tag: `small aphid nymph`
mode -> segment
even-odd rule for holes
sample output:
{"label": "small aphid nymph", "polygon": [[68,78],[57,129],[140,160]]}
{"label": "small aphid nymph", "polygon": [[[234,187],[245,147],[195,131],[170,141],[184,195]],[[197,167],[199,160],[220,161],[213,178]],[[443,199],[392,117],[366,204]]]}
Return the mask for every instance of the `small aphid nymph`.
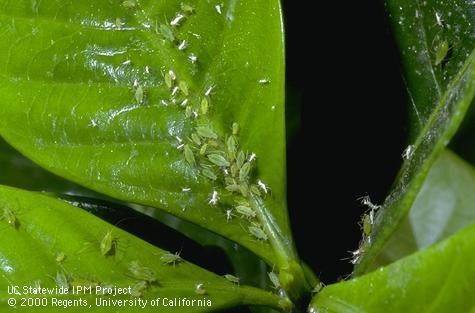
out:
{"label": "small aphid nymph", "polygon": [[135,99],[137,103],[139,105],[143,103],[144,99],[144,90],[142,86],[140,85],[137,86],[135,93]]}
{"label": "small aphid nymph", "polygon": [[238,135],[240,128],[238,123],[234,122],[232,126],[232,132],[234,136]]}
{"label": "small aphid nymph", "polygon": [[121,19],[120,18],[116,18],[115,21],[115,26],[117,29],[121,29],[122,23]]}
{"label": "small aphid nymph", "polygon": [[5,219],[9,225],[16,229],[18,228],[19,224],[18,220],[14,212],[8,208],[5,207],[3,210],[3,214],[0,220]]}
{"label": "small aphid nymph", "polygon": [[446,58],[449,51],[449,44],[447,40],[443,40],[437,47],[436,50],[434,64],[436,66],[440,65]]}
{"label": "small aphid nymph", "polygon": [[[206,177],[212,180],[213,181],[217,180],[218,177],[217,176],[213,171],[207,168],[206,168],[202,170],[202,174]],[[212,198],[209,203],[212,204],[213,204],[214,201],[213,198]]]}
{"label": "small aphid nymph", "polygon": [[244,217],[248,218],[252,218],[256,217],[256,212],[251,208],[247,206],[243,205],[239,205],[235,207],[236,211]]}
{"label": "small aphid nymph", "polygon": [[[371,218],[369,214],[365,214],[363,217],[361,224],[362,224],[361,227],[365,236],[369,236],[371,234],[372,230],[373,222],[372,224]],[[371,212],[373,212],[372,210]]]}
{"label": "small aphid nymph", "polygon": [[253,235],[256,239],[266,241],[268,240],[268,236],[266,234],[260,227],[256,226],[249,226],[248,229],[252,236]]}
{"label": "small aphid nymph", "polygon": [[171,265],[175,265],[183,260],[182,259],[180,256],[180,252],[179,254],[178,252],[174,254],[170,253],[166,253],[161,256],[160,259],[164,264]]}
{"label": "small aphid nymph", "polygon": [[222,12],[222,5],[219,4],[215,6],[215,8],[219,15],[220,14],[221,16]]}
{"label": "small aphid nymph", "polygon": [[199,136],[195,133],[194,132],[191,136],[192,141],[197,145],[201,145],[201,140]]}
{"label": "small aphid nymph", "polygon": [[217,139],[218,137],[217,135],[210,127],[206,126],[199,126],[195,128],[199,136],[204,137],[202,138]]}
{"label": "small aphid nymph", "polygon": [[155,272],[149,268],[139,265],[141,264],[137,261],[132,261],[134,262],[131,262],[128,270],[129,275],[134,279],[144,281],[148,283],[155,283],[157,280]]}
{"label": "small aphid nymph", "polygon": [[247,181],[251,168],[251,164],[248,162],[247,162],[242,165],[242,166],[239,173],[239,178],[241,182]]}
{"label": "small aphid nymph", "polygon": [[235,276],[230,274],[226,274],[225,276],[224,274],[224,278],[233,283],[239,285],[240,281],[240,278],[239,278]]}
{"label": "small aphid nymph", "polygon": [[137,298],[142,296],[144,292],[148,289],[148,283],[145,281],[139,281],[132,286],[130,295]]}
{"label": "small aphid nymph", "polygon": [[165,24],[161,24],[159,28],[159,30],[161,34],[163,37],[171,42],[175,42],[176,39],[173,30],[169,26]]}
{"label": "small aphid nymph", "polygon": [[61,263],[66,259],[66,257],[64,253],[65,252],[61,252],[57,254],[56,257],[56,262]]}
{"label": "small aphid nymph", "polygon": [[113,236],[112,231],[108,231],[101,241],[100,246],[100,250],[102,255],[105,256],[111,256],[115,254],[117,246],[117,240],[118,239]]}
{"label": "small aphid nymph", "polygon": [[136,1],[134,0],[126,0],[122,2],[122,6],[124,6],[126,8],[130,9],[135,7],[136,5]]}
{"label": "small aphid nymph", "polygon": [[208,97],[203,97],[203,99],[202,99],[200,104],[201,112],[204,116],[205,115],[208,113],[209,107],[209,102],[207,98]]}
{"label": "small aphid nymph", "polygon": [[68,277],[67,277],[65,273],[61,272],[57,272],[55,279],[54,277],[57,287],[69,290],[70,286],[70,282]]}
{"label": "small aphid nymph", "polygon": [[230,166],[230,164],[228,160],[226,160],[226,158],[221,155],[217,154],[209,154],[208,157],[209,161],[214,164],[221,167],[226,167]]}
{"label": "small aphid nymph", "polygon": [[180,81],[179,83],[179,87],[182,92],[185,96],[188,96],[189,94],[189,90],[188,85],[186,81]]}
{"label": "small aphid nymph", "polygon": [[272,271],[268,273],[268,276],[275,289],[277,289],[281,288],[281,286],[279,278],[277,274]]}
{"label": "small aphid nymph", "polygon": [[185,11],[185,13],[190,15],[194,13],[194,8],[190,5],[185,3],[181,3],[181,8],[184,13]]}
{"label": "small aphid nymph", "polygon": [[193,152],[188,144],[185,144],[184,147],[184,151],[185,159],[190,165],[194,165],[196,164],[195,157]]}

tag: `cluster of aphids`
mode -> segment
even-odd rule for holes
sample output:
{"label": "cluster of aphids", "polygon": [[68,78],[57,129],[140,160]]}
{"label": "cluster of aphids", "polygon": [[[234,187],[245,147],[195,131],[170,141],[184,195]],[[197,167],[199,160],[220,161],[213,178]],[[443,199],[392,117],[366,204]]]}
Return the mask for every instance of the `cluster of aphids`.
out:
{"label": "cluster of aphids", "polygon": [[[209,205],[217,206],[221,196],[216,189],[223,189],[228,194],[234,195],[234,203],[232,208],[227,208],[224,213],[227,220],[231,220],[234,216],[239,216],[250,222],[247,229],[252,236],[258,240],[265,241],[269,238],[258,221],[257,214],[252,204],[252,197],[264,197],[269,191],[267,185],[259,179],[252,183],[252,176],[256,155],[252,153],[247,153],[240,149],[238,140],[239,128],[238,123],[233,123],[229,134],[224,138],[218,135],[212,126],[209,117],[211,105],[211,99],[215,86],[209,86],[198,96],[190,90],[188,83],[184,80],[180,79],[176,73],[170,69],[164,75],[164,82],[170,93],[170,98],[161,100],[161,104],[165,106],[172,104],[182,108],[187,119],[194,123],[193,132],[187,139],[176,137],[178,149],[182,151],[185,160],[190,165],[199,169],[201,175],[214,183],[217,188],[210,194]],[[160,25],[158,30],[164,38],[173,43],[178,50],[182,51],[188,49],[188,43],[184,40],[179,40],[177,36],[177,30],[194,12],[194,8],[182,3],[181,9],[169,23]],[[135,99],[138,104],[144,103],[144,90],[140,84],[135,84]],[[187,59],[195,64],[197,57],[193,54],[189,54]],[[260,80],[259,84],[269,84],[269,80]],[[190,191],[189,187],[183,190]]]}
{"label": "cluster of aphids", "polygon": [[363,237],[359,246],[357,250],[351,252],[352,254],[350,261],[353,264],[357,264],[360,260],[365,251],[366,247],[371,244],[372,238],[372,234],[374,226],[375,220],[375,215],[380,206],[373,204],[369,196],[365,196],[360,199],[362,204],[368,207],[367,212],[363,215],[359,224],[363,233]]}
{"label": "cluster of aphids", "polygon": [[[185,139],[179,138],[177,148],[183,151],[184,158],[188,164],[199,169],[201,175],[223,189],[229,194],[233,195],[234,203],[233,207],[224,211],[227,221],[238,215],[250,222],[248,230],[252,236],[259,240],[269,239],[257,220],[257,213],[252,207],[251,197],[263,197],[269,192],[269,188],[260,180],[253,184],[252,174],[256,159],[255,153],[247,153],[240,149],[238,138],[240,128],[237,123],[233,123],[229,135],[222,139],[213,128],[208,118],[213,88],[211,85],[203,94],[198,107],[187,102],[185,108],[185,117],[190,118],[201,117],[196,121],[193,131],[189,137]],[[214,206],[218,205],[220,198],[219,192],[215,189],[211,193],[208,203]]]}

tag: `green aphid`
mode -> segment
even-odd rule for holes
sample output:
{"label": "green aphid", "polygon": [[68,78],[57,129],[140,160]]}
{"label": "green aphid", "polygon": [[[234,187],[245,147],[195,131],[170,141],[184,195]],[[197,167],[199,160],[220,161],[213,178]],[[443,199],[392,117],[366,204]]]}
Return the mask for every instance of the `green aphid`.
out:
{"label": "green aphid", "polygon": [[54,279],[57,286],[57,287],[69,290],[70,286],[70,281],[66,274],[62,272],[57,272],[56,276]]}
{"label": "green aphid", "polygon": [[251,168],[251,164],[248,162],[247,162],[242,165],[242,166],[239,173],[239,177],[240,181],[247,181],[249,176],[249,173]]}
{"label": "green aphid", "polygon": [[114,237],[111,230],[106,233],[106,234],[101,241],[100,246],[100,250],[102,255],[105,256],[111,256],[115,254],[117,246],[117,238]]}
{"label": "green aphid", "polygon": [[124,7],[129,9],[134,8],[135,8],[137,4],[135,0],[126,0],[122,2],[122,6],[124,6]]}
{"label": "green aphid", "polygon": [[201,140],[199,136],[197,134],[193,133],[191,136],[192,141],[197,145],[201,145]]}
{"label": "green aphid", "polygon": [[217,180],[218,177],[217,176],[212,170],[206,168],[202,170],[202,174],[206,177],[214,181]]}
{"label": "green aphid", "polygon": [[193,152],[188,144],[185,144],[184,147],[184,153],[186,161],[191,165],[195,165],[196,164],[195,157]]}
{"label": "green aphid", "polygon": [[197,283],[195,286],[195,293],[199,295],[205,295],[207,292],[205,288],[203,283]]}
{"label": "green aphid", "polygon": [[3,211],[3,215],[1,219],[0,217],[0,220],[5,219],[9,225],[16,229],[18,228],[19,224],[19,222],[14,212],[8,208],[4,207]]}
{"label": "green aphid", "polygon": [[159,27],[159,30],[162,36],[166,39],[172,42],[175,42],[176,38],[172,28],[165,24],[161,24]]}
{"label": "green aphid", "polygon": [[436,49],[434,65],[437,66],[442,63],[445,59],[448,53],[449,49],[449,44],[447,40],[443,40],[438,46]]}
{"label": "green aphid", "polygon": [[251,185],[250,188],[251,193],[255,195],[260,197],[261,195],[261,193],[258,186],[256,185]]}
{"label": "green aphid", "polygon": [[208,144],[203,144],[203,146],[201,146],[200,151],[200,155],[205,155],[208,147]]}
{"label": "green aphid", "polygon": [[160,259],[164,264],[171,265],[171,264],[174,265],[182,261],[182,258],[181,258],[179,253],[178,252],[174,254],[170,253],[166,253],[161,256]]}
{"label": "green aphid", "polygon": [[232,164],[230,168],[232,177],[237,177],[239,173],[239,169],[236,164]]}
{"label": "green aphid", "polygon": [[256,217],[256,215],[255,211],[251,208],[247,206],[243,205],[240,205],[236,206],[236,211],[244,217],[248,218],[252,218]]}
{"label": "green aphid", "polygon": [[180,81],[179,83],[179,87],[182,92],[185,96],[188,96],[189,95],[189,91],[188,84],[184,81]]}
{"label": "green aphid", "polygon": [[61,252],[57,254],[56,257],[56,262],[61,263],[66,259],[66,254],[65,256],[64,252]]}
{"label": "green aphid", "polygon": [[363,217],[362,224],[363,233],[367,236],[368,236],[371,234],[372,230],[372,225],[370,216],[367,214],[366,213]]}
{"label": "green aphid", "polygon": [[219,145],[219,143],[215,140],[209,140],[208,143],[209,146],[214,147],[218,147]]}
{"label": "green aphid", "polygon": [[210,161],[214,164],[221,167],[226,167],[230,166],[230,165],[229,161],[225,160],[227,159],[221,155],[217,154],[210,154],[207,156]]}
{"label": "green aphid", "polygon": [[192,108],[191,106],[187,106],[185,110],[185,114],[186,118],[190,118],[191,117],[193,113]]}
{"label": "green aphid", "polygon": [[122,23],[121,19],[120,18],[116,18],[115,21],[115,26],[117,29],[121,29]]}
{"label": "green aphid", "polygon": [[138,104],[142,104],[144,100],[144,90],[142,86],[140,85],[139,85],[136,90],[135,93],[135,99],[137,103]]}
{"label": "green aphid", "polygon": [[225,176],[225,183],[226,185],[230,185],[237,184],[235,180],[232,178],[228,176]]}
{"label": "green aphid", "polygon": [[237,156],[236,159],[236,164],[239,169],[242,167],[245,161],[246,157],[243,151],[240,151]]}
{"label": "green aphid", "polygon": [[204,138],[217,139],[218,137],[217,135],[210,127],[206,126],[197,126],[196,129],[198,135]]}
{"label": "green aphid", "polygon": [[226,142],[227,150],[232,153],[235,154],[237,149],[237,144],[235,139],[234,136],[229,136]]}
{"label": "green aphid", "polygon": [[131,296],[138,298],[142,296],[148,288],[148,283],[145,281],[140,281],[136,283],[131,287]]}
{"label": "green aphid", "polygon": [[240,186],[236,184],[231,184],[226,186],[226,190],[231,191],[229,192],[234,192],[239,193],[240,191]]}
{"label": "green aphid", "polygon": [[181,3],[181,8],[183,12],[189,15],[193,14],[194,13],[194,9],[191,5],[183,3]]}
{"label": "green aphid", "polygon": [[231,282],[235,284],[238,284],[238,286],[240,282],[240,278],[239,278],[235,276],[230,274],[226,274],[225,276],[224,274],[224,278]]}
{"label": "green aphid", "polygon": [[241,192],[242,196],[247,197],[248,195],[249,189],[247,184],[246,183],[242,183],[241,182],[239,191]]}
{"label": "green aphid", "polygon": [[164,76],[165,83],[168,88],[171,89],[173,87],[174,83],[174,81],[172,77],[169,73],[166,73]]}
{"label": "green aphid", "polygon": [[266,234],[260,227],[254,226],[249,226],[248,229],[252,236],[253,235],[256,239],[265,241],[268,240],[268,236]]}
{"label": "green aphid", "polygon": [[234,122],[232,126],[232,134],[234,135],[238,135],[240,128],[238,123]]}
{"label": "green aphid", "polygon": [[200,105],[201,111],[202,114],[205,115],[208,113],[209,107],[209,102],[207,98],[205,96],[201,101]]}
{"label": "green aphid", "polygon": [[148,283],[153,283],[157,281],[156,275],[154,271],[147,267],[141,266],[139,262],[138,261],[134,261],[130,263],[129,270],[129,275],[133,278],[137,280],[144,281]]}
{"label": "green aphid", "polygon": [[275,289],[277,289],[281,288],[281,284],[279,278],[277,274],[273,272],[269,272],[268,275],[269,278]]}

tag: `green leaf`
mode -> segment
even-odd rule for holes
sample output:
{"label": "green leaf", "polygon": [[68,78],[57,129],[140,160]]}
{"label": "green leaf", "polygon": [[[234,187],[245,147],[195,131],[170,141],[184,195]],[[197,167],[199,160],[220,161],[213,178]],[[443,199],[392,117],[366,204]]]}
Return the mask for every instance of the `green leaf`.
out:
{"label": "green leaf", "polygon": [[[173,310],[179,312],[208,312],[238,305],[266,305],[278,308],[279,297],[255,288],[234,285],[218,276],[185,261],[179,263],[174,266],[165,264],[159,258],[167,252],[157,248],[95,217],[84,211],[59,200],[46,196],[7,187],[0,187],[0,205],[3,217],[0,223],[2,235],[9,239],[0,241],[0,307],[2,311],[8,308],[6,301],[13,296],[7,294],[7,287],[11,285],[26,286],[39,285],[46,288],[55,288],[55,278],[58,274],[68,280],[67,285],[83,284],[87,286],[107,286],[127,288],[146,280],[141,299],[150,301],[158,297],[169,298],[208,299],[212,301],[212,307],[174,307]],[[47,295],[49,303],[45,308],[35,308],[35,312],[39,311],[55,312],[64,311],[62,307],[52,308],[53,297],[64,300],[77,299],[78,295]],[[95,307],[96,294],[81,296],[92,305],[93,311],[108,312],[116,312],[118,307]],[[111,234],[113,244],[112,249],[107,249],[108,253],[100,252],[106,234]],[[148,306],[145,311],[150,312],[168,312],[171,308],[164,306],[153,307]],[[203,296],[195,293],[196,283],[203,283],[207,294]],[[134,300],[130,295],[115,296],[103,296],[104,299]],[[7,210],[16,216],[16,227],[5,218]],[[83,306],[71,309],[74,313],[84,311]],[[139,267],[133,268],[133,262],[138,262]]]}
{"label": "green leaf", "polygon": [[0,138],[0,166],[1,170],[0,177],[0,184],[31,190],[73,194],[80,194],[86,196],[93,196],[95,193],[80,186],[50,173],[46,171],[23,156]]}
{"label": "green leaf", "polygon": [[[470,0],[440,1],[387,0],[386,3],[402,57],[412,116],[410,145],[404,154],[405,160],[393,188],[376,216],[375,224],[369,237],[364,238],[358,251],[363,253],[355,269],[356,276],[367,272],[391,236],[404,221],[432,165],[458,129],[475,95],[475,45],[473,25],[475,18],[475,11]],[[451,51],[437,66],[435,61],[437,52],[433,50],[444,40],[448,42]]]}
{"label": "green leaf", "polygon": [[[0,48],[0,116],[0,133],[9,143],[38,164],[54,173],[94,190],[121,200],[159,208],[236,241],[256,253],[270,264],[285,270],[289,287],[302,281],[303,274],[296,258],[289,228],[285,200],[284,64],[284,55],[281,10],[278,0],[220,1],[189,1],[194,10],[184,12],[180,5],[182,1],[136,1],[133,5],[116,2],[80,1],[34,2],[23,0],[17,2],[1,1],[0,27],[5,30],[0,36],[3,43]],[[223,174],[198,153],[200,146],[193,148],[198,166],[186,162],[182,148],[185,143],[192,144],[191,136],[196,130],[208,143],[208,150],[214,153],[225,152],[221,144],[234,129],[239,129],[238,139],[240,147],[253,162],[253,169],[246,178],[253,182],[260,181],[272,191],[265,199],[250,199],[269,241],[258,241],[241,225],[246,222],[241,219],[226,222],[225,210],[234,203],[221,180]],[[209,100],[208,113],[200,115],[199,107],[204,96]],[[191,105],[198,118],[185,114]],[[203,172],[216,174],[216,181],[204,176]],[[245,184],[240,191],[247,196],[250,190]],[[209,139],[218,136],[217,143]]]}
{"label": "green leaf", "polygon": [[362,312],[368,313],[393,312],[422,312],[443,313],[447,312],[460,313],[473,312],[475,308],[475,299],[472,295],[472,288],[475,277],[475,268],[472,263],[475,258],[475,225],[472,225],[446,240],[432,247],[419,252],[373,272],[349,281],[328,286],[320,293],[314,297],[309,312],[347,313]]}
{"label": "green leaf", "polygon": [[375,267],[388,264],[403,257],[440,241],[454,234],[475,221],[475,169],[450,151],[446,149],[438,158],[432,167],[419,192],[409,213],[404,222],[392,236],[374,263]]}

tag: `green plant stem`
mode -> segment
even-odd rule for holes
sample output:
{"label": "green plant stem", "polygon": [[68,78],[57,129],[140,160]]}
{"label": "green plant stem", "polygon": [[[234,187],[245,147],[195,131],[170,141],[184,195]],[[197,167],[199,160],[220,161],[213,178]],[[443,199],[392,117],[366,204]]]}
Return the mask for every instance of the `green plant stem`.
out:
{"label": "green plant stem", "polygon": [[269,238],[272,247],[275,253],[276,259],[276,265],[279,270],[279,278],[282,286],[291,300],[297,304],[301,302],[302,298],[311,292],[311,287],[306,280],[304,270],[299,260],[298,256],[294,247],[289,240],[284,237],[279,227],[267,209],[264,202],[261,198],[255,196],[251,196],[251,200],[253,205],[256,210],[257,217]]}

